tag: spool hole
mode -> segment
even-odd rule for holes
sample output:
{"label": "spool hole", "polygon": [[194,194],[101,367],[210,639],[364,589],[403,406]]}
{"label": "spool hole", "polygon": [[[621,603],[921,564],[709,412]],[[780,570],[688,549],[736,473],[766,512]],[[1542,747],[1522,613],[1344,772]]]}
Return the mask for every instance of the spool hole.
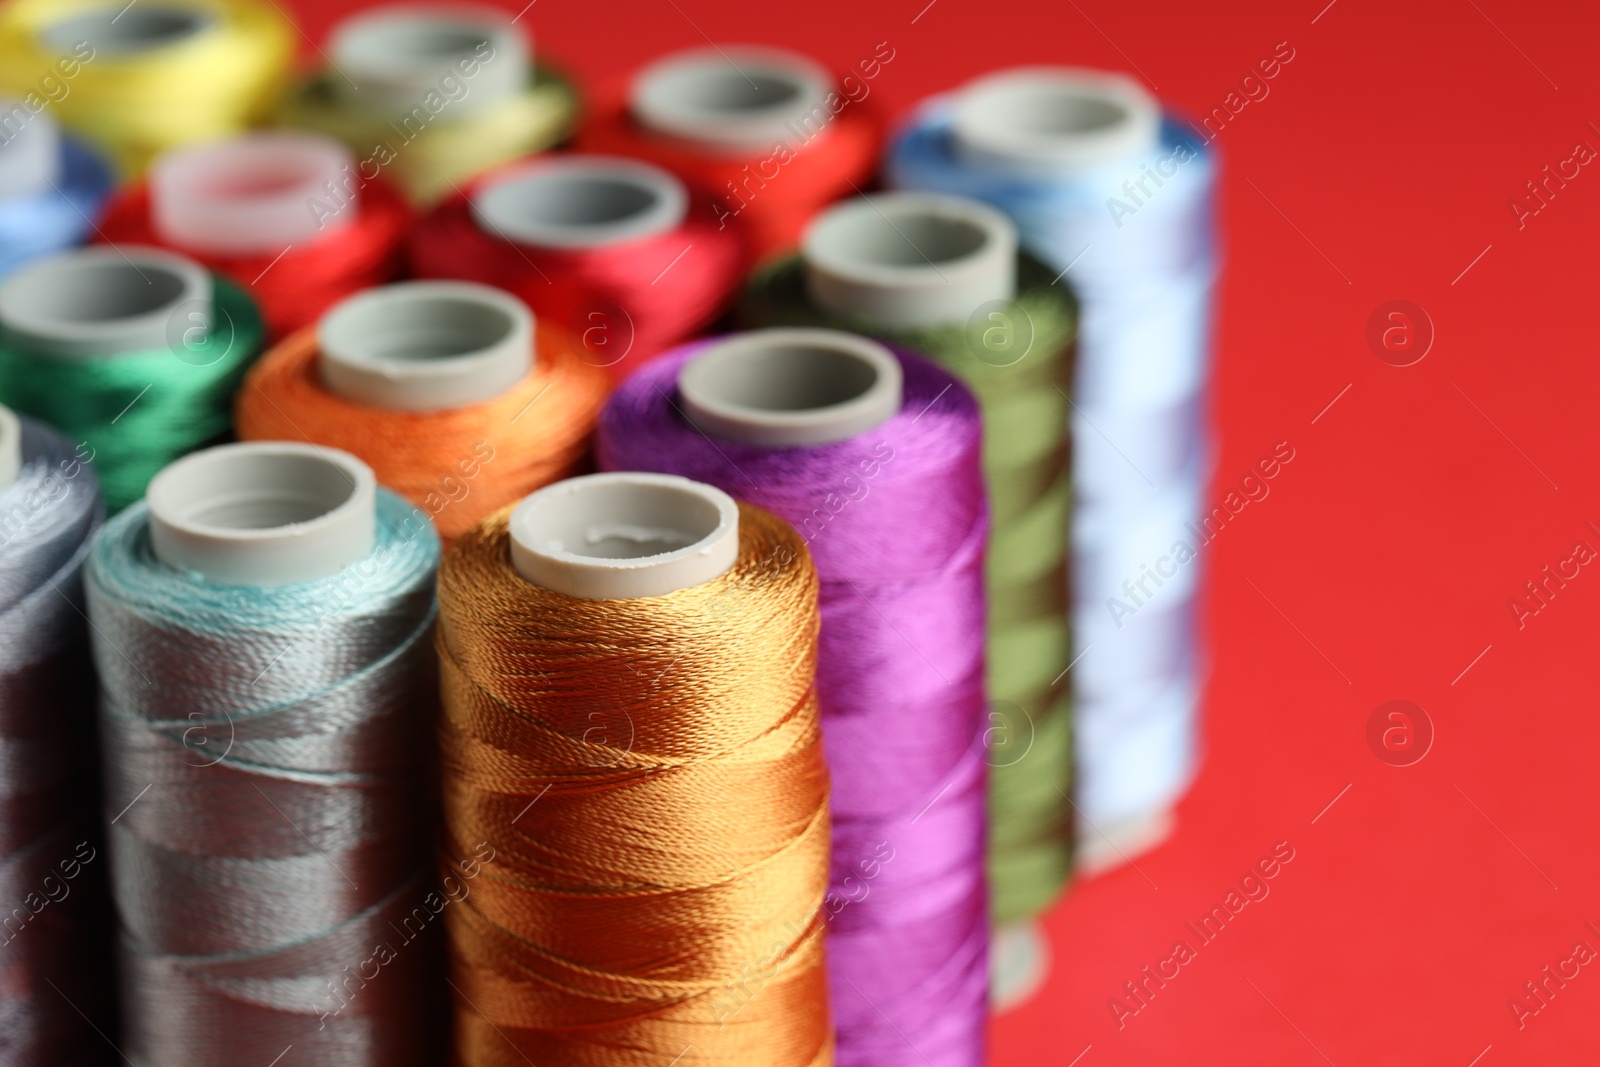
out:
{"label": "spool hole", "polygon": [[88,42],[97,53],[124,55],[170,47],[194,38],[210,27],[212,19],[205,11],[146,4],[130,4],[119,11],[110,6],[56,22],[46,28],[40,35],[53,49],[70,54],[79,42]]}
{"label": "spool hole", "polygon": [[140,265],[104,259],[74,264],[68,269],[42,271],[16,276],[7,294],[6,304],[28,308],[31,317],[67,325],[107,323],[142,316],[162,310],[184,295],[188,280],[177,272],[151,262]]}
{"label": "spool hole", "polygon": [[572,478],[537,491],[518,504],[510,518],[511,555],[514,568],[528,581],[554,591],[588,599],[620,599],[661,595],[707,582],[730,568],[738,556],[738,510],[732,499],[720,490],[678,476],[641,473],[607,473]]}
{"label": "spool hole", "polygon": [[214,464],[192,480],[182,483],[168,497],[174,516],[197,525],[228,530],[267,530],[312,521],[334,512],[351,500],[356,488],[345,469],[320,457],[300,454],[281,454]]}
{"label": "spool hole", "polygon": [[648,129],[664,135],[690,140],[715,150],[770,149],[776,139],[791,143],[797,135],[807,140],[827,130],[836,112],[825,103],[835,83],[831,74],[804,56],[783,50],[745,46],[710,49],[696,49],[670,55],[643,69],[635,78],[630,91],[631,116]]}
{"label": "spool hole", "polygon": [[288,442],[250,442],[214,447],[179,459],[158,473],[147,489],[151,550],[163,563],[224,585],[278,586],[314,580],[335,574],[371,551],[376,532],[376,481],[369,467],[344,451]]}
{"label": "spool hole", "polygon": [[1048,137],[1075,136],[1107,130],[1130,119],[1130,110],[1119,102],[1087,95],[1078,90],[1066,87],[1042,87],[1033,94],[1019,94],[1012,108],[1005,113],[1016,130],[1023,133]]}
{"label": "spool hole", "polygon": [[588,247],[644,237],[673,229],[687,213],[687,195],[681,183],[666,172],[650,165],[599,157],[540,162],[478,191],[472,208],[482,227],[490,232],[538,246],[555,247]]}
{"label": "spool hole", "polygon": [[706,70],[682,82],[683,104],[711,116],[744,115],[766,112],[791,104],[802,95],[803,87],[799,80],[784,72],[765,70],[742,72],[731,68],[722,70]]}
{"label": "spool hole", "polygon": [[967,219],[917,212],[895,213],[893,218],[878,216],[863,219],[831,236],[833,254],[875,266],[898,267],[919,267],[954,263],[979,252],[989,242],[989,232]]}
{"label": "spool hole", "polygon": [[1067,173],[1129,159],[1160,145],[1160,105],[1140,84],[1124,76],[1065,67],[1006,70],[977,80],[958,92],[952,118],[955,147],[962,154],[983,162],[1049,174]]}
{"label": "spool hole", "polygon": [[323,381],[333,392],[358,403],[391,410],[436,410],[476,404],[504,394],[527,375],[534,362],[533,315],[518,299],[488,286],[461,282],[405,282],[377,288],[352,296],[329,312],[318,325],[319,369]]}
{"label": "spool hole", "polygon": [[824,444],[845,439],[883,423],[900,409],[903,375],[898,362],[884,346],[857,335],[827,330],[775,329],[738,335],[713,345],[685,365],[678,382],[685,413],[695,425],[711,435],[769,447]]}

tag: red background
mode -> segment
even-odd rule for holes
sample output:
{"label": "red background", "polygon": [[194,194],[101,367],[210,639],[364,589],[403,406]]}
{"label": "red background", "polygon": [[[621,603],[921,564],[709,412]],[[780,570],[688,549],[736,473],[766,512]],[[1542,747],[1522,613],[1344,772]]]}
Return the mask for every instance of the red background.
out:
{"label": "red background", "polygon": [[[1485,0],[1406,4],[1360,0],[1228,3],[972,0],[753,2],[749,0],[537,0],[521,15],[539,49],[592,86],[668,50],[716,41],[781,43],[845,67],[887,40],[897,52],[871,89],[893,112],[997,66],[1067,62],[1141,72],[1165,101],[1192,114],[1210,111],[1283,40],[1295,59],[1220,134],[1226,255],[1215,383],[1223,445],[1213,501],[1281,440],[1297,457],[1205,552],[1215,661],[1205,700],[1208,757],[1171,841],[1130,867],[1082,884],[1048,917],[1056,963],[1042,995],[994,1024],[996,1064],[1510,1065],[1595,1062],[1600,1053],[1600,966],[1587,966],[1520,1028],[1507,1002],[1582,940],[1600,950],[1600,914],[1593,636],[1600,630],[1600,566],[1586,567],[1520,630],[1507,602],[1581,540],[1600,551],[1600,473],[1594,464],[1600,365],[1593,357],[1600,165],[1587,166],[1520,228],[1510,200],[1581,142],[1600,150],[1595,8]],[[1280,840],[1296,850],[1271,887],[1119,1030],[1107,1002],[1177,940]],[[1426,758],[1403,769],[1380,762],[1365,741],[1368,716],[1390,698],[1421,704],[1437,732]],[[1369,315],[1397,297],[1422,305],[1437,333],[1427,357],[1403,369],[1380,362],[1365,341]],[[306,33],[316,41],[348,3],[301,0]]]}

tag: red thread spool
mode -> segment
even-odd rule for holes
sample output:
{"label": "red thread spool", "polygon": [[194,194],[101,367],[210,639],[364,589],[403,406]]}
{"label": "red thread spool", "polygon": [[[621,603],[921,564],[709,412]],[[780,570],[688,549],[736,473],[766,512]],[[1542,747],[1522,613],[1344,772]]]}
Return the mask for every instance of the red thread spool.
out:
{"label": "red thread spool", "polygon": [[652,161],[715,195],[718,219],[725,224],[736,218],[745,225],[754,257],[760,259],[794,248],[808,220],[824,205],[863,189],[871,180],[882,143],[883,125],[875,110],[866,104],[870,80],[892,56],[873,55],[858,65],[861,72],[838,79],[807,58],[784,50],[745,47],[698,49],[673,54],[635,73],[626,89],[599,100],[575,141],[581,150],[617,154]]}
{"label": "red thread spool", "polygon": [[178,251],[246,287],[261,308],[272,340],[316,321],[328,308],[350,294],[395,279],[403,267],[404,240],[413,212],[401,194],[384,180],[359,174],[348,150],[328,138],[297,132],[260,132],[169,152],[154,164],[147,180],[114,196],[99,234],[106,243],[151,245]]}
{"label": "red thread spool", "polygon": [[554,156],[523,161],[493,172],[438,206],[412,231],[410,263],[416,277],[462,279],[495,286],[522,298],[547,325],[563,329],[570,352],[585,363],[606,368],[617,381],[632,368],[705,327],[727,307],[742,282],[748,261],[742,232],[738,226],[720,226],[705,197],[692,197],[683,183],[661,168],[631,160],[594,156]]}

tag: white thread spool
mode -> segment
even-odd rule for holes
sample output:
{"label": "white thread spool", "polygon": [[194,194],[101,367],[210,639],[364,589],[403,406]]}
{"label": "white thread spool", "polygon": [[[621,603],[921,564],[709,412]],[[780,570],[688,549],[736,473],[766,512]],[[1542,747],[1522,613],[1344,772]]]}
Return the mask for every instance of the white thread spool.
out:
{"label": "white thread spool", "polygon": [[317,324],[319,377],[330,391],[353,402],[385,410],[432,411],[477,405],[504,394],[529,374],[535,362],[533,313],[519,299],[491,287],[469,282],[429,281],[399,283],[364,291],[337,304]]}
{"label": "white thread spool", "polygon": [[1129,77],[1068,67],[1032,67],[1007,70],[971,81],[958,92],[951,127],[957,152],[972,163],[1051,177],[1074,173],[1133,157],[1156,146],[1160,136],[1161,111],[1158,101]]}
{"label": "white thread spool", "polygon": [[154,476],[147,490],[152,551],[161,562],[219,585],[284,586],[330,577],[370,553],[376,537],[376,481],[371,469],[351,454],[335,449],[288,442],[253,442],[218,446],[179,459]]}
{"label": "white thread spool", "polygon": [[[343,198],[348,174],[353,174],[354,156],[341,144],[316,134],[288,131],[261,131],[167,152],[153,164],[149,177],[152,226],[163,238],[179,246],[220,255],[274,254],[350,225],[359,213],[356,197]],[[331,214],[317,215],[311,204],[332,200],[343,205]],[[330,197],[330,186],[339,196]]]}
{"label": "white thread spool", "polygon": [[604,473],[571,478],[536,491],[514,507],[509,524],[512,566],[523,578],[546,589],[583,599],[626,599],[664,595],[710,582],[733,566],[739,555],[737,504],[723,491],[679,476],[643,473]]}
{"label": "white thread spool", "polygon": [[779,328],[747,332],[710,345],[684,366],[677,381],[685,416],[705,433],[726,439],[772,448],[820,445],[845,440],[884,423],[901,409],[904,373],[892,353],[883,345],[857,335],[835,330]]}
{"label": "white thread spool", "polygon": [[691,142],[709,151],[733,155],[772,147],[776,142],[808,141],[829,129],[834,113],[827,104],[828,95],[834,91],[833,78],[825,69],[802,55],[785,50],[749,46],[691,49],[669,55],[640,70],[630,86],[629,107],[634,120],[659,135]]}
{"label": "white thread spool", "polygon": [[801,244],[807,294],[816,306],[847,319],[862,320],[887,330],[962,324],[985,302],[1013,300],[1016,292],[1017,233],[1014,224],[1000,212],[974,200],[936,194],[902,192],[867,196],[842,203],[819,214],[808,226]]}
{"label": "white thread spool", "polygon": [[53,119],[43,112],[35,114],[13,97],[0,97],[0,133],[5,139],[0,145],[0,200],[16,199],[42,193],[60,181],[62,168],[60,131]]}
{"label": "white thread spool", "polygon": [[0,489],[4,489],[15,481],[21,470],[23,459],[21,440],[21,422],[17,415],[8,408],[0,404]]}
{"label": "white thread spool", "polygon": [[662,168],[618,157],[596,156],[569,156],[534,161],[508,171],[474,192],[471,210],[480,228],[502,238],[538,247],[562,249],[592,248],[641,239],[670,231],[682,223],[688,211],[688,195],[683,183]]}
{"label": "white thread spool", "polygon": [[[436,115],[448,121],[484,111],[521,91],[528,83],[533,62],[527,38],[506,12],[476,4],[393,4],[369,10],[339,23],[328,44],[336,76],[330,84],[352,103],[382,113],[402,115],[421,108],[431,121]],[[437,111],[427,106],[430,92],[441,102]]]}
{"label": "white thread spool", "polygon": [[85,358],[181,347],[185,332],[197,324],[209,328],[214,318],[211,279],[203,267],[185,257],[159,249],[128,246],[77,249],[34,261],[0,283],[0,339],[55,358]]}

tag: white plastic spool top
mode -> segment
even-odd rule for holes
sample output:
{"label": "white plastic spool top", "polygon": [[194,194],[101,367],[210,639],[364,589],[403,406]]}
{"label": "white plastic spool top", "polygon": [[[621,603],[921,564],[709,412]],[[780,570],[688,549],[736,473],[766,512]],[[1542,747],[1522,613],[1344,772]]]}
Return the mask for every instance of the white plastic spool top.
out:
{"label": "white plastic spool top", "polygon": [[1127,159],[1154,148],[1159,143],[1161,116],[1159,102],[1130,77],[1068,67],[1017,68],[976,79],[958,91],[953,116],[953,131],[956,150],[971,162],[1047,176],[1073,173]]}
{"label": "white plastic spool top", "polygon": [[[288,246],[312,240],[351,224],[359,212],[357,198],[345,197],[346,177],[354,168],[354,155],[340,143],[315,134],[286,131],[262,131],[175,150],[157,159],[148,175],[153,227],[165,240],[190,249],[224,255],[278,254]],[[335,210],[331,213],[312,211],[313,201]],[[341,199],[331,198],[325,183],[331,182]]]}
{"label": "white plastic spool top", "polygon": [[991,1005],[996,1012],[1004,1012],[1025,1003],[1041,988],[1049,972],[1051,962],[1049,938],[1035,919],[995,927],[991,943]]}
{"label": "white plastic spool top", "polygon": [[536,491],[514,507],[509,524],[512,566],[523,578],[546,589],[582,599],[625,599],[664,595],[706,583],[726,572],[737,561],[739,548],[737,504],[722,490],[678,476],[647,473],[604,473],[571,478]]}
{"label": "white plastic spool top", "polygon": [[23,458],[21,443],[21,425],[19,417],[7,407],[0,405],[0,490],[10,485],[15,481],[21,469]]}
{"label": "white plastic spool top", "polygon": [[58,126],[48,114],[41,112],[36,114],[14,97],[0,97],[0,201],[41,193],[59,181],[61,174],[61,139]]}
{"label": "white plastic spool top", "polygon": [[82,248],[34,261],[0,282],[0,337],[56,358],[84,358],[180,347],[185,331],[198,324],[209,327],[214,315],[211,279],[203,267],[188,258],[164,250],[135,246]]}
{"label": "white plastic spool top", "polygon": [[974,200],[937,194],[902,192],[862,197],[836,205],[814,218],[801,240],[807,294],[818,307],[849,319],[860,319],[887,330],[962,324],[985,302],[1013,300],[1016,290],[1017,233],[1014,224],[1000,212]]}
{"label": "white plastic spool top", "polygon": [[318,323],[319,375],[328,390],[357,404],[390,410],[431,411],[480,404],[503,394],[527,376],[534,364],[534,316],[522,301],[493,287],[468,282],[430,281],[398,283],[365,291],[336,304]]}
{"label": "white plastic spool top", "polygon": [[161,562],[219,585],[284,586],[330,577],[370,553],[376,536],[376,480],[370,468],[348,452],[291,442],[252,442],[218,446],[181,458],[159,472],[146,490],[152,551]]}
{"label": "white plastic spool top", "polygon": [[699,430],[716,437],[769,448],[815,446],[846,440],[882,424],[901,409],[904,372],[888,348],[865,337],[841,331],[821,329],[779,328],[740,333],[707,347],[681,369],[677,384],[684,413]]}
{"label": "white plastic spool top", "polygon": [[631,116],[643,126],[659,134],[693,142],[713,151],[734,154],[772,147],[776,142],[808,141],[829,128],[834,114],[825,101],[835,81],[826,69],[802,55],[785,50],[752,46],[726,46],[687,50],[669,55],[643,68],[631,82],[629,101]]}
{"label": "white plastic spool top", "polygon": [[345,20],[335,28],[328,46],[336,76],[331,83],[352,102],[383,113],[403,114],[421,106],[432,119],[434,112],[424,104],[430,92],[446,102],[436,114],[443,122],[479,112],[520,92],[528,83],[532,61],[528,40],[507,12],[475,4],[422,4],[385,5]]}
{"label": "white plastic spool top", "polygon": [[197,4],[173,5],[146,2],[125,6],[109,2],[76,15],[70,15],[45,27],[40,35],[44,43],[64,55],[75,54],[74,47],[86,41],[98,56],[126,57],[181,45],[209,31],[214,25],[215,15]]}
{"label": "white plastic spool top", "polygon": [[680,180],[659,167],[618,157],[577,155],[534,161],[503,173],[473,194],[472,212],[480,228],[504,239],[544,248],[591,248],[640,239],[670,231],[682,223],[688,211],[688,193]]}

